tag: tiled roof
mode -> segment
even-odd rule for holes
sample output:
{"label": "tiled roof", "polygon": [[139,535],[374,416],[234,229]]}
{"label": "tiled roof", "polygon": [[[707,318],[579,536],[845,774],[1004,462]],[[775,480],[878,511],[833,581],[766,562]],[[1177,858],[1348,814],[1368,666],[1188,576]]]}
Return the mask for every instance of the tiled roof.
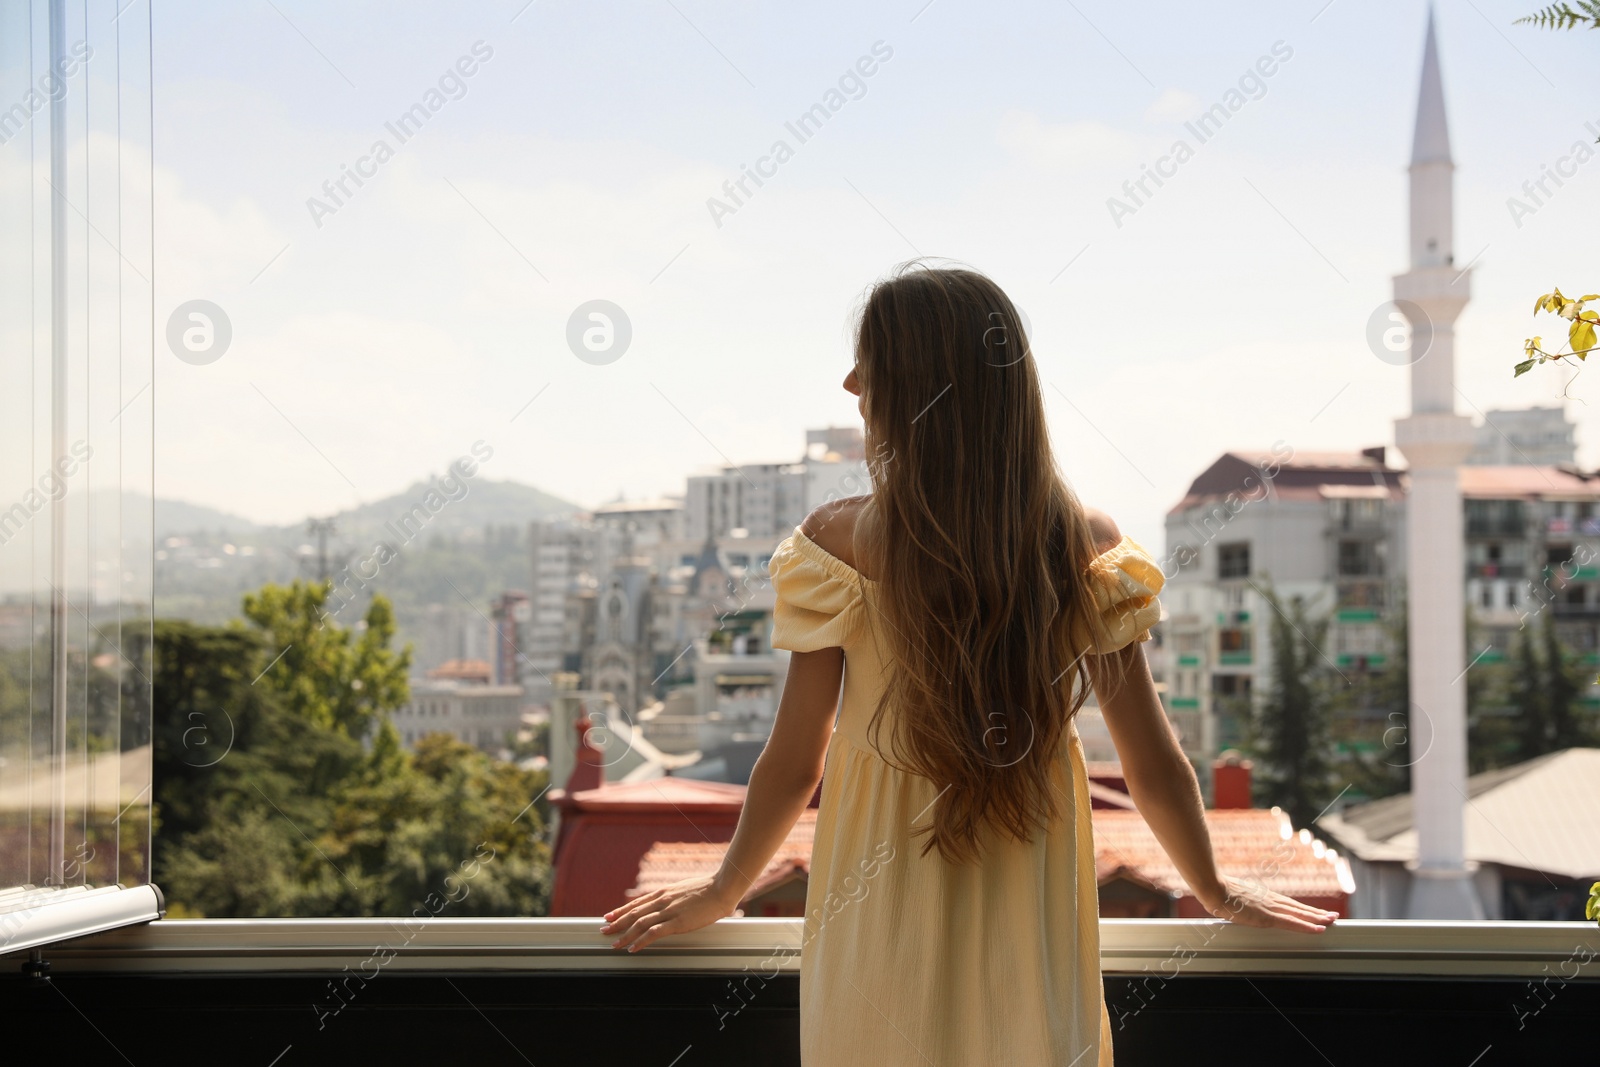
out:
{"label": "tiled roof", "polygon": [[746,789],[741,785],[668,776],[638,782],[608,783],[598,788],[582,790],[572,795],[567,802],[582,811],[648,811],[677,809],[682,812],[731,811],[736,813],[743,805]]}
{"label": "tiled roof", "polygon": [[[1331,898],[1355,891],[1348,862],[1305,830],[1295,833],[1285,812],[1275,809],[1206,810],[1205,816],[1220,873],[1301,898]],[[1190,895],[1187,886],[1138,811],[1093,811],[1097,881],[1102,883],[1119,876],[1174,896]]]}
{"label": "tiled roof", "polygon": [[1272,499],[1283,501],[1319,501],[1328,486],[1372,487],[1380,490],[1391,499],[1402,499],[1404,471],[1386,465],[1375,458],[1360,453],[1298,452],[1277,459],[1266,449],[1256,453],[1233,451],[1224,453],[1192,481],[1183,498],[1167,512],[1169,516],[1179,515],[1193,507],[1224,499],[1233,492],[1247,499],[1260,499],[1264,481],[1263,466],[1276,466],[1270,478]]}
{"label": "tiled roof", "polygon": [[[1293,832],[1287,815],[1276,809],[1206,811],[1207,824],[1222,873],[1301,898],[1335,898],[1354,891],[1348,863],[1305,831]],[[1093,811],[1097,882],[1120,877],[1174,896],[1190,895],[1187,887],[1138,811],[1099,809]],[[728,846],[696,841],[656,843],[644,856],[631,897],[686,878],[711,876],[717,869]],[[797,873],[808,873],[815,828],[816,811],[809,808],[746,896],[748,900]]]}
{"label": "tiled roof", "polygon": [[1135,804],[1127,793],[1092,780],[1087,783],[1092,810],[1117,809],[1132,810]]}
{"label": "tiled roof", "polygon": [[443,680],[453,679],[460,680],[487,680],[492,677],[492,667],[487,661],[474,659],[451,659],[437,667],[427,671],[425,676],[430,679]]}
{"label": "tiled roof", "polygon": [[[1468,778],[1465,812],[1465,858],[1583,880],[1600,876],[1600,822],[1594,815],[1600,808],[1600,748],[1573,748]],[[1318,827],[1362,860],[1404,862],[1417,857],[1417,844],[1411,794],[1402,794],[1356,805],[1321,819]]]}
{"label": "tiled roof", "polygon": [[[708,877],[716,872],[728,848],[728,843],[716,844],[703,842],[664,842],[654,845],[640,861],[638,879],[628,896],[633,897],[689,877]],[[817,809],[807,808],[765,869],[754,881],[744,899],[753,898],[796,875],[808,875],[815,833]]]}
{"label": "tiled roof", "polygon": [[1589,480],[1568,469],[1555,466],[1484,466],[1468,465],[1458,469],[1463,497],[1497,499],[1553,497],[1574,497],[1589,499],[1600,497],[1600,482]]}

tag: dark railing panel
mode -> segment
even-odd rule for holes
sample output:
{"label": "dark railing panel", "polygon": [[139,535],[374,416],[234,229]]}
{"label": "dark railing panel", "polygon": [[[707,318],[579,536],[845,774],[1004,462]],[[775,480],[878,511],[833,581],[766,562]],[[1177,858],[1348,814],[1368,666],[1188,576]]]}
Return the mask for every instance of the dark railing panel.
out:
{"label": "dark railing panel", "polygon": [[[731,1012],[730,974],[655,972],[523,975],[511,973],[398,973],[353,991],[344,1007],[331,1015],[328,975],[189,975],[75,974],[55,976],[48,987],[9,977],[0,983],[14,1043],[23,1035],[74,1051],[79,1062],[312,1064],[468,1062],[477,1065],[620,1064],[689,1067],[799,1064],[798,976],[782,975],[746,992],[743,1006]],[[1600,981],[1589,979],[1543,984],[1472,977],[1427,978],[1180,975],[1163,983],[1117,975],[1105,980],[1118,1064],[1380,1064],[1404,1062],[1482,1067],[1540,1062],[1589,1062],[1600,1005]]]}
{"label": "dark railing panel", "polygon": [[[721,924],[633,957],[612,953],[593,920],[462,920],[406,924],[384,920],[165,921],[48,948],[49,982],[28,979],[14,954],[0,983],[13,1047],[66,1048],[81,1062],[313,1064],[319,1063],[634,1064],[669,1066],[798,1064],[800,1030],[795,920],[750,920]],[[1474,1067],[1541,1062],[1587,1062],[1593,1058],[1595,1018],[1600,1018],[1600,928],[1582,923],[1340,923],[1321,936],[1292,935],[1209,922],[1109,920],[1102,923],[1102,966],[1118,1064],[1445,1064]]]}
{"label": "dark railing panel", "polygon": [[13,1043],[25,1029],[31,1046],[72,1050],[76,1063],[172,1063],[251,1064],[284,1067],[311,1064],[469,1064],[473,1067],[618,1064],[644,1067],[799,1064],[798,976],[781,975],[747,996],[745,1007],[730,1015],[729,975],[661,972],[542,974],[397,972],[362,986],[352,981],[341,1010],[324,974],[194,975],[67,974],[54,976],[49,989],[7,978],[0,986]]}

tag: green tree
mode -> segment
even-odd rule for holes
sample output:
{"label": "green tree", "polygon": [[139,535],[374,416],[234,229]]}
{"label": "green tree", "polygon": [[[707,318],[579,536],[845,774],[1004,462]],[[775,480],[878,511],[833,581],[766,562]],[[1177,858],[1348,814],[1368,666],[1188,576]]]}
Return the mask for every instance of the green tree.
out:
{"label": "green tree", "polygon": [[[402,695],[406,657],[389,650],[386,605],[375,603],[358,638],[326,622],[321,586],[268,587],[246,599],[254,626],[206,627],[162,620],[156,626],[155,782],[160,829],[155,838],[155,873],[176,914],[220,916],[320,916],[405,915],[429,901],[447,900],[453,914],[536,915],[546,911],[551,872],[543,796],[547,775],[519,770],[440,734],[424,738],[413,756],[403,750],[387,710]],[[298,669],[311,676],[267,684],[290,654],[263,673],[283,651],[283,639],[304,645]]]}
{"label": "green tree", "polygon": [[1252,723],[1250,748],[1261,773],[1256,776],[1258,800],[1285,809],[1296,826],[1308,826],[1338,791],[1333,787],[1331,718],[1340,694],[1323,652],[1328,626],[1327,616],[1310,617],[1302,600],[1296,596],[1287,609],[1270,585],[1262,593],[1273,610],[1269,634],[1272,658],[1267,695],[1257,706]]}
{"label": "green tree", "polygon": [[1377,734],[1366,736],[1335,764],[1336,776],[1350,783],[1352,796],[1377,798],[1407,791],[1410,784],[1410,768],[1416,757],[1411,738],[1408,614],[1403,592],[1395,610],[1386,614],[1383,626],[1386,639],[1386,654],[1383,666],[1370,680],[1352,679],[1363,684],[1349,695],[1369,709],[1364,726]]}
{"label": "green tree", "polygon": [[1545,710],[1547,725],[1544,751],[1557,751],[1591,744],[1595,740],[1590,713],[1580,701],[1585,684],[1584,672],[1577,655],[1559,640],[1553,617],[1547,612],[1542,629],[1542,639],[1545,682]]}
{"label": "green tree", "polygon": [[398,652],[389,649],[396,629],[391,605],[384,596],[375,595],[359,628],[345,628],[333,623],[326,606],[330,585],[296,580],[288,587],[269,584],[243,599],[243,615],[266,634],[277,660],[268,666],[260,680],[285,697],[288,705],[310,723],[339,730],[349,737],[362,739],[376,728],[383,715],[404,705],[409,697],[407,674],[411,659],[410,646]]}
{"label": "green tree", "polygon": [[1512,644],[1511,656],[1498,685],[1498,705],[1487,714],[1473,716],[1469,744],[1470,759],[1473,770],[1490,769],[1523,761],[1555,751],[1598,743],[1594,712],[1581,699],[1588,676],[1577,655],[1561,642],[1551,607],[1547,606],[1535,630],[1529,626],[1519,631]]}

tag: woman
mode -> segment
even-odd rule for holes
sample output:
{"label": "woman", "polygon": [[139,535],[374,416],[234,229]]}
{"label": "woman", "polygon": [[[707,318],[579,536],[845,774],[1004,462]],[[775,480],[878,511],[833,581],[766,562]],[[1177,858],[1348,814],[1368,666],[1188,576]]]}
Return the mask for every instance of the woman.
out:
{"label": "woman", "polygon": [[1107,516],[1081,506],[1057,469],[1050,448],[1038,375],[1017,311],[998,285],[974,271],[912,266],[874,287],[863,308],[847,390],[859,396],[874,493],[820,507],[776,552],[769,566],[777,597],[772,642],[794,652],[772,734],[751,776],[741,820],[718,874],[649,893],[607,914],[603,930],[630,951],[731,915],[823,781],[809,885],[801,973],[802,1059],[807,1065],[1110,1064],[1111,1040],[1099,969],[1097,890],[1086,771],[1073,717],[1092,687],[1119,753],[1131,797],[1201,903],[1214,915],[1250,925],[1319,932],[1336,914],[1218,876],[1195,776],[1169,729],[1140,647],[1159,616],[1160,567]]}

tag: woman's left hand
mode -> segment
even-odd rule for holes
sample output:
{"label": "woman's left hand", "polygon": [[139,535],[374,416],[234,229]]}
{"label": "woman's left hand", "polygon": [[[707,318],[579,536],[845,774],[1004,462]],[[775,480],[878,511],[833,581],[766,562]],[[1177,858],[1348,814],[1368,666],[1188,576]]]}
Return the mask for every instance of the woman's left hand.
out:
{"label": "woman's left hand", "polygon": [[1199,901],[1211,915],[1241,925],[1319,934],[1338,918],[1337,912],[1311,906],[1293,898],[1253,883],[1233,878],[1223,878],[1215,889]]}
{"label": "woman's left hand", "polygon": [[612,946],[635,952],[664,936],[694,931],[736,913],[738,900],[728,900],[715,884],[715,878],[693,878],[642,895],[624,906],[606,913],[602,933],[619,935]]}

